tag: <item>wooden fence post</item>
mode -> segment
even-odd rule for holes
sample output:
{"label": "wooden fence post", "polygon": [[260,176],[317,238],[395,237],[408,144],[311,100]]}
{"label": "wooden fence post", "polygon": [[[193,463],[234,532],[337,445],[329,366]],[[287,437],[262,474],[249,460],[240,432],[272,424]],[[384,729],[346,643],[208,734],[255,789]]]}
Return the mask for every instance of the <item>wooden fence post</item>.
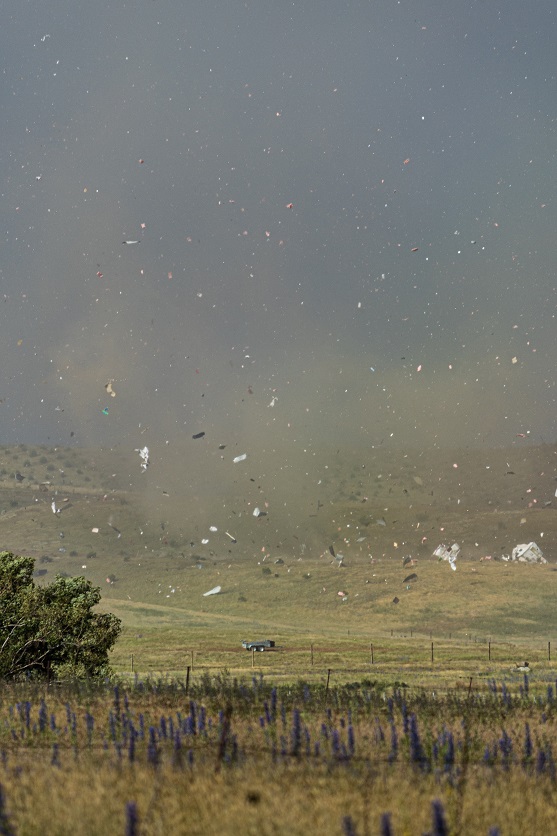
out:
{"label": "wooden fence post", "polygon": [[186,676],[185,693],[187,696],[188,694],[189,689],[190,671],[190,666],[187,666]]}
{"label": "wooden fence post", "polygon": [[434,644],[435,643],[431,642],[431,659],[432,665],[434,662]]}

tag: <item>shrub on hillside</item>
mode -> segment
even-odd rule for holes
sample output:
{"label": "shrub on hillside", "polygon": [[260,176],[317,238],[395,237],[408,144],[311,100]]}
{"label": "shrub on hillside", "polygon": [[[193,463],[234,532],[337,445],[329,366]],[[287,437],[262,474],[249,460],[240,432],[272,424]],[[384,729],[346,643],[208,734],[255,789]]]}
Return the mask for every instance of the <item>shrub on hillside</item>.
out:
{"label": "shrub on hillside", "polygon": [[83,577],[63,577],[59,574],[48,586],[36,586],[33,580],[34,559],[15,555],[9,552],[0,552],[0,678],[7,679],[27,678],[51,678],[63,676],[94,677],[105,675],[108,671],[108,652],[113,646],[121,630],[121,621],[111,613],[95,613],[92,608],[100,602],[100,590]]}

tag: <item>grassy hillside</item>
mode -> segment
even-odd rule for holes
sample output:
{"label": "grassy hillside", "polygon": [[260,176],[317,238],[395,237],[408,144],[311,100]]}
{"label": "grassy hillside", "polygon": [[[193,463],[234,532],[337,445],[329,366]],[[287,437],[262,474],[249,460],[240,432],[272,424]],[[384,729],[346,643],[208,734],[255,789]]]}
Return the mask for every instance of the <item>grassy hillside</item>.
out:
{"label": "grassy hillside", "polygon": [[[129,670],[133,653],[135,671],[183,671],[194,655],[195,665],[243,670],[253,661],[239,646],[242,638],[272,637],[283,649],[273,654],[259,654],[255,664],[276,668],[281,675],[310,668],[310,646],[314,645],[313,669],[321,675],[329,668],[366,669],[374,646],[374,665],[404,666],[415,653],[431,671],[431,640],[439,663],[443,654],[485,663],[488,640],[505,668],[526,653],[538,664],[548,660],[548,641],[557,640],[557,618],[553,604],[557,547],[555,447],[547,445],[485,451],[339,451],[314,454],[312,463],[288,461],[288,479],[272,488],[260,465],[215,483],[214,507],[198,502],[186,483],[182,494],[169,496],[150,471],[140,474],[136,455],[102,451],[37,448],[24,446],[0,450],[0,526],[4,548],[36,557],[37,582],[46,582],[58,572],[85,575],[102,588],[103,606],[123,618],[124,633],[113,655],[116,669]],[[550,562],[544,566],[513,565],[500,560],[517,544],[536,540]],[[431,555],[440,542],[463,546],[456,573]],[[465,679],[470,669],[456,660],[454,667]],[[418,564],[403,567],[403,557],[411,556]],[[204,593],[219,585],[219,594],[204,598]]]}

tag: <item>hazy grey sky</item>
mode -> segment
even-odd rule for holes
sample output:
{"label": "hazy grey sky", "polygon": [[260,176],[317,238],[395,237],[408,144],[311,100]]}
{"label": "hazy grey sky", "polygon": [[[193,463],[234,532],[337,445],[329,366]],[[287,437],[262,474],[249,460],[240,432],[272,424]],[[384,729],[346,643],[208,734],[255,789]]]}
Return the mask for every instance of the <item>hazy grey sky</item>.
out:
{"label": "hazy grey sky", "polygon": [[[146,443],[170,468],[177,448],[187,450],[193,433],[206,430],[205,450],[225,442],[233,453],[350,442],[356,445],[508,444],[520,433],[555,440],[555,275],[557,91],[555,62],[556,18],[554,2],[414,2],[185,2],[177,0],[19,2],[4,3],[2,27],[0,293],[2,368],[0,416],[3,441],[114,446],[129,450]],[[116,398],[104,391],[111,379]]]}

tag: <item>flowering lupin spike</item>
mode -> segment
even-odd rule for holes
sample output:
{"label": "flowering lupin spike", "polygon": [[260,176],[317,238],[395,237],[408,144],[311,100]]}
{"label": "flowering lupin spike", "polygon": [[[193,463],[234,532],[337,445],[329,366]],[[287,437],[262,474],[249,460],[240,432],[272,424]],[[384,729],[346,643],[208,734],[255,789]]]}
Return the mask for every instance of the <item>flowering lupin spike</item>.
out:
{"label": "flowering lupin spike", "polygon": [[139,832],[138,827],[139,822],[136,803],[131,801],[126,804],[126,830],[125,832],[126,836],[138,836]]}
{"label": "flowering lupin spike", "polygon": [[449,836],[449,831],[448,826],[446,822],[445,815],[442,803],[438,800],[434,800],[432,803],[432,809],[433,827],[431,832],[431,836]]}

